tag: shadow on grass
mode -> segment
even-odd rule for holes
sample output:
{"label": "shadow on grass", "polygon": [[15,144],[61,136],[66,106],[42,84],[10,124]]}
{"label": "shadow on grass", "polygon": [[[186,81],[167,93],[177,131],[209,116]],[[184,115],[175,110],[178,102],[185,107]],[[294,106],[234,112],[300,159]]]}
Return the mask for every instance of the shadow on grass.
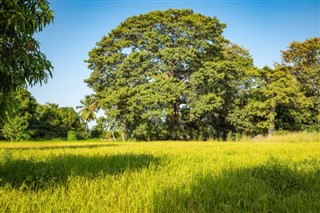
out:
{"label": "shadow on grass", "polygon": [[42,145],[38,146],[20,147],[4,147],[1,149],[8,150],[43,150],[60,149],[71,149],[88,148],[97,148],[114,146],[118,146],[118,144],[93,144],[75,145],[69,144],[71,145],[54,145],[44,146]]}
{"label": "shadow on grass", "polygon": [[147,168],[152,165],[158,166],[161,162],[161,159],[152,155],[142,154],[138,155],[134,154],[117,154],[119,155],[107,156],[84,156],[68,155],[55,157],[44,162],[35,162],[31,160],[19,160],[9,159],[0,165],[0,186],[8,185],[14,188],[19,188],[24,187],[28,189],[36,190],[44,188],[53,187],[57,185],[66,185],[69,177],[72,176],[80,176],[92,179],[106,175],[115,175],[120,174],[126,171],[127,172],[138,171],[144,168]]}
{"label": "shadow on grass", "polygon": [[320,167],[314,167],[313,171],[300,171],[288,167],[288,166],[274,164],[272,165],[263,165],[251,168],[246,168],[229,171],[223,171],[221,175],[217,176],[213,176],[209,174],[205,175],[202,174],[189,184],[185,184],[184,186],[168,188],[164,189],[160,194],[156,194],[154,198],[154,203],[153,212],[289,212],[318,212],[320,209]]}

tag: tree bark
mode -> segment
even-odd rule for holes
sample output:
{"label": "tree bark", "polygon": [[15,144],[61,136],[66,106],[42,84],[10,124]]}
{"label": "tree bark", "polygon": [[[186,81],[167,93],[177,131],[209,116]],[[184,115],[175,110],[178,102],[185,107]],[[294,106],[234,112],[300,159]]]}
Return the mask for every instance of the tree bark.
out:
{"label": "tree bark", "polygon": [[111,131],[112,136],[114,141],[116,141],[116,139],[113,131]]}
{"label": "tree bark", "polygon": [[125,137],[123,129],[122,132],[122,141],[125,142]]}
{"label": "tree bark", "polygon": [[274,134],[275,130],[275,114],[276,114],[275,110],[275,106],[272,106],[270,114],[271,114],[270,125],[269,123],[268,132],[268,137],[270,137]]}
{"label": "tree bark", "polygon": [[188,140],[189,138],[189,137],[185,130],[184,125],[182,122],[180,114],[180,103],[178,99],[173,105],[174,109],[174,113],[173,118],[174,126],[177,126],[177,130],[178,128],[181,134],[182,138],[177,138],[179,139]]}

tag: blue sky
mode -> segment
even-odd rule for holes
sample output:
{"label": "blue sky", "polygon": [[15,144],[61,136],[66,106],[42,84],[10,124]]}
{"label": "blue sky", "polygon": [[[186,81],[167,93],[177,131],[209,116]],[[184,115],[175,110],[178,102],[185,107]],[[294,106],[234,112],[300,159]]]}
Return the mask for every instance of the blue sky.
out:
{"label": "blue sky", "polygon": [[155,10],[165,10],[171,8],[184,8],[193,9],[194,13],[199,13],[209,16],[215,16],[223,23],[228,24],[223,35],[231,41],[249,50],[254,59],[255,65],[259,67],[266,65],[271,66],[276,62],[281,62],[281,50],[285,50],[291,41],[303,41],[309,38],[320,36],[320,1],[300,1],[296,0],[286,1],[279,1],[273,0],[269,1],[249,0],[236,1],[194,0],[141,0],[137,1],[131,0],[86,0],[50,0],[50,6],[55,15],[54,23],[48,26],[40,33],[35,36],[41,44],[41,49],[54,66],[53,78],[46,84],[28,89],[39,103],[43,104],[47,102],[56,103],[60,106],[78,106],[80,99],[92,92],[83,81],[88,78],[91,72],[84,61],[88,57],[88,53],[100,39],[128,17],[145,13]]}

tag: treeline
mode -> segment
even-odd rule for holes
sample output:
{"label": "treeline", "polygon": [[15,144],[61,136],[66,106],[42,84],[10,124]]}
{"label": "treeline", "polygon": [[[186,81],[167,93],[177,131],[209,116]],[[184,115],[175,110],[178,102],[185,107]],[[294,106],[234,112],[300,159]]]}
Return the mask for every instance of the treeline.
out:
{"label": "treeline", "polygon": [[225,39],[222,35],[225,24],[220,23],[218,19],[197,14],[190,10],[179,10],[171,9],[166,11],[155,11],[143,15],[130,17],[104,37],[89,54],[88,67],[93,70],[90,77],[84,81],[95,91],[94,96],[106,115],[107,128],[111,130],[120,131],[123,139],[150,140],[191,140],[224,139],[241,134],[252,136],[260,134],[271,135],[276,131],[284,131],[319,130],[320,125],[320,38],[312,38],[302,42],[294,42],[289,45],[288,49],[282,52],[282,61],[275,64],[274,68],[266,67],[260,69],[254,66],[252,57],[247,50]]}
{"label": "treeline", "polygon": [[39,139],[43,140],[60,139],[67,139],[68,133],[69,131],[73,131],[77,132],[77,138],[82,138],[86,137],[85,133],[85,123],[82,122],[77,112],[71,107],[59,107],[57,104],[49,103],[43,105],[36,102],[36,101],[26,89],[17,90],[11,99],[12,107],[11,113],[1,120],[0,127],[0,138],[17,141],[24,140],[34,140]]}
{"label": "treeline", "polygon": [[[87,96],[79,102],[82,105],[75,107],[79,109],[77,113],[73,107],[59,107],[59,105],[54,103],[39,104],[27,89],[20,88],[12,96],[10,102],[10,110],[6,111],[6,116],[0,119],[0,140],[20,141],[41,140],[81,140],[97,138],[116,141],[120,140],[120,133],[117,131],[109,131],[107,126],[106,119],[103,117],[96,118],[96,114],[99,107],[95,99],[91,96]],[[88,123],[96,119],[96,124],[90,130]]]}

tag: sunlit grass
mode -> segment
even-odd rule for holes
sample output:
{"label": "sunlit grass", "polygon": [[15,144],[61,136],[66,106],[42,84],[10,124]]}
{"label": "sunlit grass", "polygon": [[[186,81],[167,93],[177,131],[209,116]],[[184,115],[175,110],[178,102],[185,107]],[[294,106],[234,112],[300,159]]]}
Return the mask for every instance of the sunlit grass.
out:
{"label": "sunlit grass", "polygon": [[122,142],[42,142],[0,143],[0,212],[249,212],[320,212],[320,143],[310,141],[294,143],[276,141],[255,143],[251,142],[150,142],[146,143]]}
{"label": "sunlit grass", "polygon": [[290,143],[305,142],[320,142],[320,132],[295,132],[297,133],[293,133],[281,135],[275,135],[269,138],[266,138],[266,141],[273,142],[286,142]]}

